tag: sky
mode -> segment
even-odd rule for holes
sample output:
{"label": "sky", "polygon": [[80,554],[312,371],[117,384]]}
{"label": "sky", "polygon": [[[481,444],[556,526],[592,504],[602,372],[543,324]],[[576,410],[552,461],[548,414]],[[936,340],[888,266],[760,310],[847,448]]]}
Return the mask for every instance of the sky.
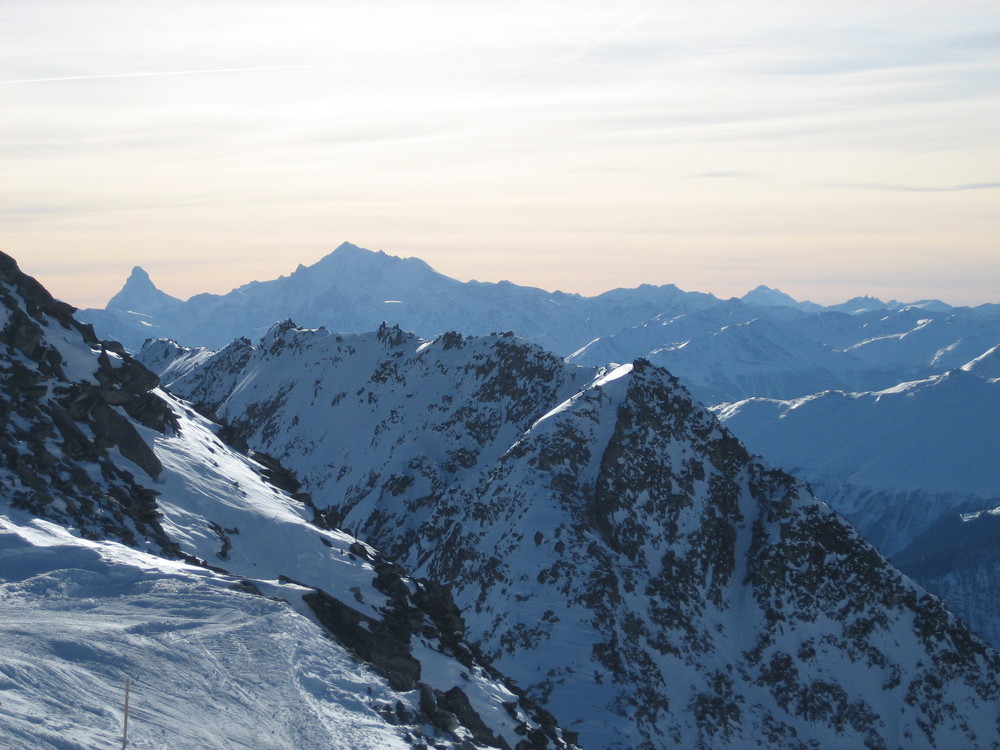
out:
{"label": "sky", "polygon": [[0,0],[0,247],[57,296],[79,307],[103,307],[136,264],[145,268],[162,290],[181,298],[275,277],[315,262],[344,241],[401,256],[418,256],[449,277],[516,283],[587,294],[649,282],[737,297],[761,283],[827,305],[861,294],[908,301],[935,297],[957,305],[1000,301],[1000,3],[975,0],[750,0],[465,2],[192,0]]}

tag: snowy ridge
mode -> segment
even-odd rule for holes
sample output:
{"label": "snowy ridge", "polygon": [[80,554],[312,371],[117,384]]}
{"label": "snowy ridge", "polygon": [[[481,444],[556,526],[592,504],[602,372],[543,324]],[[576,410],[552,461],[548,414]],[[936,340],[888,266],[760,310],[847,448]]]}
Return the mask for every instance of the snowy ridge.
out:
{"label": "snowy ridge", "polygon": [[738,299],[720,300],[711,295],[683,291],[672,285],[618,289],[590,298],[510,284],[462,283],[438,273],[416,258],[400,258],[345,243],[310,267],[300,266],[290,276],[245,285],[225,295],[199,295],[182,303],[157,290],[142,269],[135,270],[123,289],[104,310],[82,310],[81,318],[94,324],[102,336],[119,340],[136,352],[147,338],[170,338],[185,346],[220,349],[241,336],[257,342],[275,322],[291,318],[306,326],[355,333],[374,330],[384,321],[430,339],[452,329],[473,336],[509,330],[577,363],[596,366],[643,357],[672,371],[706,404],[758,396],[788,399],[827,389],[874,390],[944,372],[964,364],[1000,343],[1000,315],[995,305],[958,309],[937,301],[903,303],[866,297],[828,308],[799,302],[776,290],[761,286]]}
{"label": "snowy ridge", "polygon": [[387,325],[370,334],[349,335],[278,325],[245,357],[219,356],[187,371],[168,387],[219,415],[233,434],[294,470],[323,518],[363,537],[418,573],[449,585],[479,648],[591,747],[614,748],[791,746],[812,741],[823,747],[993,747],[998,733],[1000,690],[997,656],[925,593],[894,570],[863,538],[789,476],[751,458],[744,448],[667,373],[642,359],[617,369],[575,367],[512,335],[469,338],[451,332],[429,342]]}
{"label": "snowy ridge", "polygon": [[242,456],[219,438],[220,428],[157,387],[157,378],[119,349],[99,341],[6,256],[0,256],[0,294],[4,316],[0,330],[0,484],[4,489],[0,510],[0,594],[6,605],[1,711],[15,710],[14,721],[0,724],[0,745],[14,747],[106,746],[121,729],[116,707],[125,677],[136,681],[136,714],[130,747],[427,747],[570,748],[570,739],[464,640],[465,624],[444,587],[414,578],[372,548],[323,523],[292,475],[269,456]]}
{"label": "snowy ridge", "polygon": [[922,379],[960,367],[1000,344],[1000,319],[986,311],[955,309],[931,312],[910,307],[848,315],[841,312],[774,313],[788,308],[750,306],[731,300],[704,310],[678,315],[664,314],[612,335],[596,339],[567,358],[581,364],[628,360],[640,355],[670,370],[689,386],[696,397],[708,404],[736,401],[754,397],[788,400],[827,390],[863,391],[884,389],[904,381]]}

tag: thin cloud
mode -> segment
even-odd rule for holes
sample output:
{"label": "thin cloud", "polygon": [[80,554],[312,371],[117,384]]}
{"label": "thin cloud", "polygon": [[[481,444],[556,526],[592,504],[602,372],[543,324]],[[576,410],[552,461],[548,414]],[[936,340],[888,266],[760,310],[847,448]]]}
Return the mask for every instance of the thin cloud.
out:
{"label": "thin cloud", "polygon": [[735,170],[721,170],[719,171],[710,171],[686,175],[684,176],[689,179],[729,179],[727,178],[741,179],[755,177],[755,173]]}
{"label": "thin cloud", "polygon": [[903,185],[895,184],[863,183],[844,186],[849,187],[886,191],[913,192],[952,192],[991,189],[1000,188],[1000,182],[981,182],[957,185],[935,186]]}
{"label": "thin cloud", "polygon": [[30,84],[39,83],[130,78],[157,77],[250,72],[267,71],[319,69],[332,67],[328,65],[312,64],[314,65],[265,66],[184,70],[124,73],[54,77],[23,79],[0,81],[0,85]]}

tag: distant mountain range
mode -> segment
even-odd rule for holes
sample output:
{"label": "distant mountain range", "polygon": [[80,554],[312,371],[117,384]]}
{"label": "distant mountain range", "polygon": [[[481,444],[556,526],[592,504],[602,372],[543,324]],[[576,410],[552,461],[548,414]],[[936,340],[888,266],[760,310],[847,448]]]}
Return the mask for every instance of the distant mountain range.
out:
{"label": "distant mountain range", "polygon": [[[190,348],[170,367],[186,367],[185,358],[205,358],[239,336],[255,343],[275,321],[293,318],[297,323],[338,332],[370,332],[386,321],[429,339],[450,330],[473,336],[508,330],[546,347],[569,362],[594,367],[642,358],[675,374],[698,400],[711,405],[752,449],[810,482],[822,498],[848,517],[888,555],[898,555],[941,523],[959,549],[984,549],[979,532],[993,515],[975,516],[980,521],[955,521],[1000,507],[1000,485],[991,471],[1000,450],[992,405],[1000,340],[1000,305],[958,309],[936,299],[905,303],[860,296],[829,308],[802,302],[762,285],[738,299],[721,300],[707,294],[685,292],[671,285],[616,290],[591,298],[499,283],[459,282],[436,273],[421,261],[374,253],[346,243],[322,260],[277,280],[251,283],[226,295],[199,295],[185,303],[162,294],[139,268],[104,310],[82,311],[104,336],[122,338],[135,350],[144,338],[162,334]],[[992,600],[1000,601],[1000,589],[975,578],[940,585],[935,582],[954,566],[954,553],[921,556],[920,568],[906,568],[946,600],[995,643],[1000,644]],[[970,546],[962,541],[966,532],[979,541]]]}
{"label": "distant mountain range", "polygon": [[220,348],[241,335],[257,340],[277,321],[292,317],[306,325],[340,331],[374,330],[384,321],[430,337],[459,327],[473,334],[514,330],[558,353],[568,354],[600,335],[616,331],[623,325],[641,322],[665,308],[698,309],[718,301],[711,295],[683,292],[672,285],[613,291],[595,298],[518,286],[511,283],[460,282],[438,273],[418,258],[400,258],[345,243],[310,267],[300,266],[291,274],[271,281],[252,282],[223,295],[199,294],[184,302],[159,291],[143,269],[136,267],[120,292],[111,299],[104,310],[82,310],[79,317],[136,352],[147,338],[168,337],[186,345]]}
{"label": "distant mountain range", "polygon": [[796,398],[825,389],[878,390],[909,380],[929,377],[963,365],[1000,342],[1000,305],[957,309],[936,300],[907,304],[860,297],[830,308],[796,301],[781,292],[761,286],[739,299],[720,300],[710,294],[685,292],[672,285],[617,289],[592,298],[503,283],[460,282],[439,274],[417,258],[398,258],[345,243],[319,262],[273,281],[253,282],[224,295],[200,294],[184,302],[162,293],[139,267],[103,310],[82,310],[78,315],[104,336],[119,341],[135,353],[148,338],[169,338],[185,346],[220,349],[239,336],[257,340],[278,320],[293,319],[300,325],[342,332],[372,331],[384,322],[429,338],[454,330],[473,336],[509,330],[573,362],[596,366],[644,357],[671,370],[706,404],[755,397]]}
{"label": "distant mountain range", "polygon": [[0,258],[0,590],[4,636],[0,744],[12,747],[116,746],[121,740],[120,701],[125,678],[134,682],[131,746],[313,748],[623,748],[869,747],[873,748],[996,747],[1000,717],[1000,657],[792,477],[756,458],[667,372],[644,359],[597,368],[574,365],[514,335],[417,337],[390,325],[354,335],[278,323],[256,343],[238,338],[215,354],[153,341],[142,354],[188,402],[159,388],[157,377],[120,347],[100,340],[5,256]]}

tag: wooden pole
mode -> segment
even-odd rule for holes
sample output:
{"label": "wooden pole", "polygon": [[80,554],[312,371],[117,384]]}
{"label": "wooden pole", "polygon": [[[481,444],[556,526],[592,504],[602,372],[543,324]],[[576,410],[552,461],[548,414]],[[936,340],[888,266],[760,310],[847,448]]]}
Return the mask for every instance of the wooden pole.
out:
{"label": "wooden pole", "polygon": [[129,705],[130,681],[127,677],[125,684],[124,715],[124,722],[123,735],[122,750],[127,749],[128,737]]}

